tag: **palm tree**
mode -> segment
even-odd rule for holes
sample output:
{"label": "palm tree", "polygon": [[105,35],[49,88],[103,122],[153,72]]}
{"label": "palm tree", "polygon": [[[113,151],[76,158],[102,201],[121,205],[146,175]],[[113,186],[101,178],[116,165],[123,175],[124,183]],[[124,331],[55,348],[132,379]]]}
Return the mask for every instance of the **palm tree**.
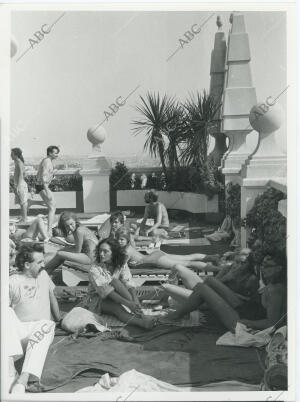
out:
{"label": "palm tree", "polygon": [[167,127],[170,120],[170,111],[174,106],[175,100],[164,95],[161,99],[159,94],[151,93],[147,92],[145,99],[140,95],[141,105],[136,106],[136,110],[142,114],[144,118],[141,120],[137,120],[133,121],[134,126],[133,130],[135,135],[142,133],[145,133],[147,137],[146,141],[144,145],[144,150],[149,150],[150,155],[155,157],[159,155],[163,171],[166,175],[165,150],[165,139]]}
{"label": "palm tree", "polygon": [[175,104],[168,110],[167,117],[168,120],[167,129],[165,133],[168,139],[168,145],[165,149],[165,159],[168,165],[173,172],[174,168],[179,169],[180,165],[179,155],[181,151],[180,148],[181,145],[184,141],[184,137],[182,134],[182,128],[184,120],[184,107],[180,104]]}
{"label": "palm tree", "polygon": [[202,96],[197,91],[196,98],[191,96],[186,102],[184,106],[186,111],[185,116],[185,121],[181,128],[181,136],[185,138],[186,145],[181,154],[181,160],[184,164],[200,168],[205,166],[207,161],[207,153],[209,138],[208,130],[211,124],[213,124],[218,111],[221,105],[216,104],[214,98],[204,91]]}

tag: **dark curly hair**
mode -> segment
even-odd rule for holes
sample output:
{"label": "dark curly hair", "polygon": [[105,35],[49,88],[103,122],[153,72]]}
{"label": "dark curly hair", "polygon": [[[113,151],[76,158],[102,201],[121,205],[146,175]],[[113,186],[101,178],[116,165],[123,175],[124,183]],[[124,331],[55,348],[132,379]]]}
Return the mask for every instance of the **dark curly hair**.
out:
{"label": "dark curly hair", "polygon": [[[274,284],[281,283],[285,285],[287,282],[287,259],[279,253],[277,253],[272,254],[265,254],[264,259],[272,260],[273,262],[281,267],[281,271],[278,273],[273,275],[272,279],[271,279],[270,283]],[[266,284],[266,281],[262,272],[262,278],[264,283]],[[262,264],[264,263],[263,261]]]}
{"label": "dark curly hair", "polygon": [[112,252],[112,261],[111,261],[114,268],[114,269],[122,267],[126,262],[127,257],[126,253],[122,250],[117,240],[116,240],[112,238],[108,238],[101,240],[98,244],[96,250],[96,262],[100,264],[100,246],[105,243],[108,244]]}
{"label": "dark curly hair", "polygon": [[59,147],[54,145],[50,145],[52,146],[48,146],[46,152],[47,152],[47,156],[49,156],[55,149],[59,154],[60,150]]}
{"label": "dark curly hair", "polygon": [[76,230],[80,225],[80,223],[75,213],[67,211],[63,211],[65,212],[62,212],[59,218],[58,225],[57,224],[58,229],[62,232],[63,236],[67,237],[70,231],[67,227],[65,222],[70,219],[74,219],[74,220],[76,223]]}
{"label": "dark curly hair", "polygon": [[146,203],[156,202],[158,199],[158,195],[155,189],[153,189],[149,190],[145,195],[144,198]]}
{"label": "dark curly hair", "polygon": [[110,217],[110,221],[112,224],[115,220],[119,220],[121,224],[124,224],[124,220],[125,221],[123,213],[121,211],[117,211],[113,213]]}
{"label": "dark curly hair", "polygon": [[33,262],[33,253],[37,252],[40,253],[44,253],[44,249],[43,245],[39,244],[32,244],[28,245],[23,245],[20,247],[15,260],[15,264],[20,271],[23,271],[26,262]]}

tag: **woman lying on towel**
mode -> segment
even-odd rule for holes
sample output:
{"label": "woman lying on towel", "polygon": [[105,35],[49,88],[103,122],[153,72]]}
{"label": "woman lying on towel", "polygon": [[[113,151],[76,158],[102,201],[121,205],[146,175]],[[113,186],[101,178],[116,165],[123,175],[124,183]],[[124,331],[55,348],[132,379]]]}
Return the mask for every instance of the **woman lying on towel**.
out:
{"label": "woman lying on towel", "polygon": [[37,216],[30,225],[27,229],[23,229],[17,228],[14,222],[9,224],[9,237],[14,243],[18,243],[21,241],[42,241],[47,242],[50,240],[48,236],[47,229],[47,224],[44,220],[42,216]]}
{"label": "woman lying on towel", "polygon": [[210,261],[210,256],[203,254],[177,255],[172,254],[168,254],[162,251],[155,251],[148,255],[145,255],[136,250],[131,244],[131,236],[130,231],[126,228],[120,228],[116,234],[116,238],[127,256],[129,265],[136,266],[142,264],[148,264],[155,265],[160,268],[173,269],[176,264],[181,264],[186,267],[193,268],[201,271],[206,270],[214,272],[219,272],[219,268],[206,261]]}
{"label": "woman lying on towel", "polygon": [[174,313],[169,313],[163,321],[167,320],[177,320],[186,314],[199,308],[203,302],[219,319],[228,330],[234,332],[238,321],[250,328],[257,329],[265,329],[278,323],[286,317],[287,306],[286,283],[286,271],[281,263],[268,255],[263,259],[262,270],[265,286],[257,296],[257,301],[254,297],[250,300],[246,301],[231,290],[231,289],[216,278],[210,277],[204,280],[182,265],[177,265],[176,269],[187,288],[192,290],[190,296],[180,293],[179,289],[168,287],[167,292],[171,296],[181,302],[181,304]]}
{"label": "woman lying on towel", "polygon": [[45,266],[46,271],[50,274],[60,265],[66,260],[80,264],[87,265],[91,264],[95,259],[96,247],[98,243],[98,239],[91,230],[81,225],[74,213],[65,211],[60,216],[58,224],[58,228],[66,239],[68,236],[73,235],[75,244],[74,246],[68,246],[58,251],[52,259]]}
{"label": "woman lying on towel", "polygon": [[[153,319],[143,315],[140,304],[135,291],[135,286],[129,269],[126,262],[126,256],[122,251],[118,243],[115,239],[108,238],[100,241],[96,251],[96,260],[89,272],[89,277],[90,283],[87,297],[79,306],[98,314],[102,313],[116,316],[120,321],[148,329],[152,328],[153,324]],[[126,306],[130,311],[126,311]]]}

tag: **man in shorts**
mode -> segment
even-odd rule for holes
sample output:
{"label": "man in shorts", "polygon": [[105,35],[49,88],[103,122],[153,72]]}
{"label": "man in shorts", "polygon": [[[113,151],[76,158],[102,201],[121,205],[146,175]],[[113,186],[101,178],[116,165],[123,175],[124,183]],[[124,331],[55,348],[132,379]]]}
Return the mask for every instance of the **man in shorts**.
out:
{"label": "man in shorts", "polygon": [[55,200],[53,194],[50,189],[49,186],[54,177],[54,173],[53,160],[57,159],[60,151],[57,146],[49,146],[47,149],[47,157],[42,160],[40,164],[38,169],[37,176],[36,193],[40,195],[42,199],[45,203],[48,209],[48,229],[49,237],[53,236],[50,234],[52,229],[52,225],[54,221],[56,207]]}

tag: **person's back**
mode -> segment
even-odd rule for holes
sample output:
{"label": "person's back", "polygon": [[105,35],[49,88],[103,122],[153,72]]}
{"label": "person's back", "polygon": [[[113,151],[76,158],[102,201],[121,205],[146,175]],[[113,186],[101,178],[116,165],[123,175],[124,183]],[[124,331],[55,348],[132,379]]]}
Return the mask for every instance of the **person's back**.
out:
{"label": "person's back", "polygon": [[148,216],[150,219],[154,219],[155,223],[157,221],[157,217],[160,209],[162,217],[160,226],[167,227],[169,226],[169,222],[168,213],[166,208],[164,204],[160,202],[154,202],[156,203],[151,203],[147,206],[148,210]]}

